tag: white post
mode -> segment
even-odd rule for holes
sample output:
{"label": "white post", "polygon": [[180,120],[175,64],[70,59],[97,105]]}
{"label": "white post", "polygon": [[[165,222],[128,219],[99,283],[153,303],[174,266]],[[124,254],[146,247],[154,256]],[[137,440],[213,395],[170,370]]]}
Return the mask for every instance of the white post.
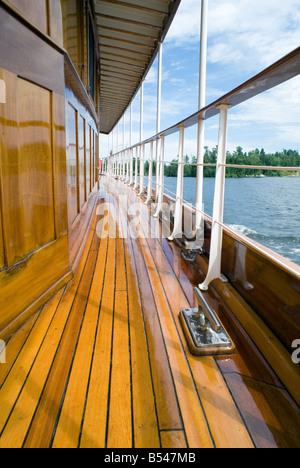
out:
{"label": "white post", "polygon": [[115,152],[119,153],[119,145],[120,147],[119,142],[119,125],[120,121],[118,121],[117,126],[117,151]]}
{"label": "white post", "polygon": [[135,190],[138,186],[138,153],[139,149],[137,145],[136,149],[135,170],[135,181],[134,188]]}
{"label": "white post", "polygon": [[154,216],[156,219],[159,215],[159,214],[162,210],[163,199],[164,187],[164,161],[165,141],[165,135],[161,135],[161,145],[160,166],[160,175],[159,188],[157,206],[157,210]]}
{"label": "white post", "polygon": [[177,178],[176,204],[175,208],[174,227],[172,235],[168,238],[172,242],[175,238],[182,237],[182,213],[183,201],[182,203],[183,195],[183,190],[184,168],[184,134],[185,130],[184,127],[181,127],[179,137],[179,158]]}
{"label": "white post", "polygon": [[[144,160],[145,150],[144,145],[141,145],[140,148],[140,188],[139,195],[141,195],[143,191],[144,187]],[[143,121],[144,101],[144,82],[143,80],[141,85],[140,106],[140,143],[142,142],[143,138]]]}
{"label": "white post", "polygon": [[147,204],[151,201],[152,195],[152,182],[153,164],[153,152],[154,142],[155,141],[151,140],[150,145],[150,153],[149,168],[148,183],[147,198],[145,204]]}
{"label": "white post", "polygon": [[218,156],[216,172],[214,201],[212,225],[211,242],[209,262],[208,272],[205,281],[198,287],[202,290],[208,290],[210,284],[213,280],[218,278],[221,279],[222,240],[223,236],[223,227],[218,223],[223,223],[224,213],[225,183],[226,169],[224,166],[226,163],[227,129],[228,108],[231,106],[227,104],[222,104],[219,106],[220,110],[219,137],[218,148]]}
{"label": "white post", "polygon": [[122,173],[121,171],[122,175],[122,180],[124,180],[125,172],[125,151],[122,151],[121,156],[121,161],[122,167],[121,165]]}
{"label": "white post", "polygon": [[129,185],[132,185],[133,183],[133,149],[131,148],[132,146],[132,136],[133,126],[132,128],[133,122],[133,116],[132,103],[131,101],[130,108],[130,140],[129,145],[131,149],[130,150],[130,172],[129,181]]}
{"label": "white post", "polygon": [[133,185],[133,150],[131,147],[130,152],[130,174],[129,185]]}
{"label": "white post", "polygon": [[122,177],[125,182],[125,161],[126,157],[125,146],[125,112],[123,115],[123,149],[123,172]]}
{"label": "white post", "polygon": [[[202,221],[203,217],[201,213],[203,209],[203,185],[204,169],[203,165],[204,161],[205,127],[205,123],[204,116],[201,116],[198,121],[197,152],[197,171],[196,194],[196,211],[195,234],[197,235],[201,229]],[[201,0],[201,23],[200,46],[200,56],[199,79],[199,101],[198,106],[199,110],[205,108],[206,102],[206,91],[207,69],[207,47],[208,25],[208,0]]]}
{"label": "white post", "polygon": [[161,140],[162,139],[158,138],[156,140],[156,177],[155,190],[156,194],[155,195],[156,201],[158,200],[159,190],[160,171],[160,158],[159,153],[160,155]]}
{"label": "white post", "polygon": [[[157,93],[157,114],[156,131],[157,135],[160,132],[161,128],[161,100],[162,78],[162,66],[163,46],[161,42],[159,45],[158,72],[158,76]],[[159,189],[159,181],[160,177],[159,172],[160,168],[159,159],[159,147],[160,139],[157,138],[156,141],[156,199],[158,199]]]}
{"label": "white post", "polygon": [[130,178],[130,150],[127,149],[126,152],[126,179],[125,181],[128,185]]}
{"label": "white post", "polygon": [[157,123],[156,127],[157,135],[160,131],[161,121],[161,99],[162,79],[162,66],[163,46],[161,42],[159,45],[158,71],[158,75],[157,96]]}
{"label": "white post", "polygon": [[142,195],[144,191],[144,176],[145,158],[145,145],[144,143],[141,147],[141,151],[140,166],[140,190],[139,195]]}

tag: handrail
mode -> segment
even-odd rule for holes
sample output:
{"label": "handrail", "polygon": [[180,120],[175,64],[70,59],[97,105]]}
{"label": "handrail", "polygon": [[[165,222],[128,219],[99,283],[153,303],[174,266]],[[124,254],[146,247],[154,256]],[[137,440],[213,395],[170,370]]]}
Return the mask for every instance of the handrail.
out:
{"label": "handrail", "polygon": [[[128,150],[157,140],[164,136],[166,137],[178,132],[181,127],[188,128],[197,124],[200,119],[207,120],[215,116],[219,113],[219,108],[220,104],[225,104],[234,107],[255,97],[299,75],[300,73],[300,47],[299,47],[260,73],[256,75],[209,105],[176,124],[143,141],[126,148]],[[116,156],[125,150],[114,153]]]}
{"label": "handrail", "polygon": [[[194,233],[199,240],[196,244],[198,249],[202,250],[201,244],[204,240],[201,235],[203,228],[202,221],[207,215],[201,211],[199,201],[196,200],[196,207],[186,202],[183,197],[184,166],[207,167],[216,167],[215,190],[213,205],[212,226],[208,272],[205,281],[198,287],[203,290],[207,290],[211,282],[217,278],[223,279],[221,273],[221,268],[223,229],[230,229],[224,223],[224,208],[226,168],[245,169],[269,171],[277,171],[300,172],[300,167],[280,166],[262,166],[230,164],[226,164],[226,157],[228,118],[229,109],[258,95],[300,74],[300,47],[232,91],[174,126],[130,147],[111,155],[109,159],[110,168],[108,172],[118,176],[125,175],[125,158],[130,156],[130,177],[132,181],[133,171],[133,151],[135,147],[135,188],[139,187],[139,193],[142,194],[144,190],[144,164],[141,155],[145,155],[145,146],[151,142],[150,158],[151,164],[151,171],[149,175],[152,181],[153,146],[156,141],[156,178],[155,185],[156,189],[157,209],[154,218],[163,210],[163,192],[170,192],[175,198],[174,228],[169,240],[174,240],[177,236],[183,237],[183,225],[182,220],[184,204],[188,204],[195,210],[196,218]],[[198,135],[200,123],[219,113],[219,126],[218,151],[216,157],[216,164],[204,163],[202,159],[197,158],[197,163],[184,162],[184,140],[185,128],[198,124]],[[169,161],[169,164],[176,164],[178,168],[176,195],[164,187],[165,143],[166,137],[174,133],[179,133],[179,153],[178,161]],[[298,277],[298,272],[292,267],[288,266],[274,255],[266,253],[262,246],[261,251],[274,262]],[[203,171],[197,171],[197,190],[203,191]],[[140,184],[138,184],[138,162],[140,154]],[[148,183],[148,191],[147,202],[151,201],[151,192],[149,195],[149,188],[152,184]],[[186,247],[190,250],[190,245],[186,241]]]}

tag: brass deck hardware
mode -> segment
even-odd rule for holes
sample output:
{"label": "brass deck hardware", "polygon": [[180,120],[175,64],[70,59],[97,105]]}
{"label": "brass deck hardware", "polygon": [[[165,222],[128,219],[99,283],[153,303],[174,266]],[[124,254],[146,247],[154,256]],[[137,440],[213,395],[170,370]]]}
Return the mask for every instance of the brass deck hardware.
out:
{"label": "brass deck hardware", "polygon": [[199,307],[195,309],[183,309],[180,313],[180,319],[191,353],[199,356],[224,355],[233,354],[235,351],[235,346],[213,309],[210,307],[203,294],[198,288],[194,288]]}

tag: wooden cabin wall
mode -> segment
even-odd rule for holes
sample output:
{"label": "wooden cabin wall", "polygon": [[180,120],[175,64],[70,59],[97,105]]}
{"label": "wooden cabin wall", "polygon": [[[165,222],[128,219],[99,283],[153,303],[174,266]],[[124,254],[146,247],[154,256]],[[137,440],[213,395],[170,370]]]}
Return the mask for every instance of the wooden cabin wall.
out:
{"label": "wooden cabin wall", "polygon": [[[61,0],[63,23],[63,34],[64,46],[71,60],[65,64],[66,104],[66,147],[68,218],[70,258],[70,264],[76,268],[76,261],[80,256],[83,244],[83,240],[87,232],[97,197],[95,185],[98,179],[97,169],[99,165],[98,148],[99,144],[98,135],[98,119],[95,109],[97,105],[98,84],[95,78],[95,102],[89,92],[88,86],[89,82],[88,70],[89,72],[88,21],[93,21],[92,8],[85,9],[85,2],[78,0]],[[94,58],[96,64],[96,51],[94,51]]]}
{"label": "wooden cabin wall", "polygon": [[60,0],[9,0],[1,2],[0,13],[0,179],[0,338],[5,339],[72,277],[72,267],[76,268],[76,259],[81,251],[93,212],[97,195],[94,188],[97,180],[98,134],[98,125],[95,107],[64,50],[62,9]]}
{"label": "wooden cabin wall", "polygon": [[[2,338],[11,329],[30,315],[70,278],[68,246],[67,199],[65,145],[64,54],[47,41],[30,26],[34,22],[44,33],[46,26],[48,32],[54,31],[55,40],[63,39],[57,23],[61,22],[61,14],[53,18],[51,11],[60,10],[60,3],[53,0],[50,8],[45,9],[45,2],[15,1],[4,3],[0,8],[0,85],[2,90],[0,104],[0,207],[0,334]],[[10,3],[16,8],[9,9]],[[50,26],[55,19],[55,27]]]}
{"label": "wooden cabin wall", "polygon": [[43,32],[51,37],[51,38],[62,46],[63,38],[61,23],[61,7],[60,0],[7,0],[7,3],[10,4],[18,10],[22,14],[39,28]]}
{"label": "wooden cabin wall", "polygon": [[66,149],[67,183],[68,219],[69,237],[70,265],[76,270],[76,260],[80,258],[80,254],[84,243],[83,241],[87,233],[97,199],[98,161],[98,139],[97,124],[94,119],[76,95],[76,83],[66,77],[66,108],[65,112],[66,118]]}

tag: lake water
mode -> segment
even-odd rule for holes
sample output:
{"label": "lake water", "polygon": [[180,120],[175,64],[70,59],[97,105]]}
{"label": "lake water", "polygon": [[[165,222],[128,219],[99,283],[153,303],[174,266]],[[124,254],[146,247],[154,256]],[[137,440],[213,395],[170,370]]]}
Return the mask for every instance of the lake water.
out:
{"label": "lake water", "polygon": [[[260,178],[226,179],[226,189],[224,223],[263,245],[282,255],[300,266],[300,177],[267,177]],[[204,178],[204,210],[208,215],[212,215],[215,179]],[[184,199],[195,206],[196,179],[192,178],[184,178]],[[165,177],[165,187],[172,192],[176,192],[176,178]]]}

